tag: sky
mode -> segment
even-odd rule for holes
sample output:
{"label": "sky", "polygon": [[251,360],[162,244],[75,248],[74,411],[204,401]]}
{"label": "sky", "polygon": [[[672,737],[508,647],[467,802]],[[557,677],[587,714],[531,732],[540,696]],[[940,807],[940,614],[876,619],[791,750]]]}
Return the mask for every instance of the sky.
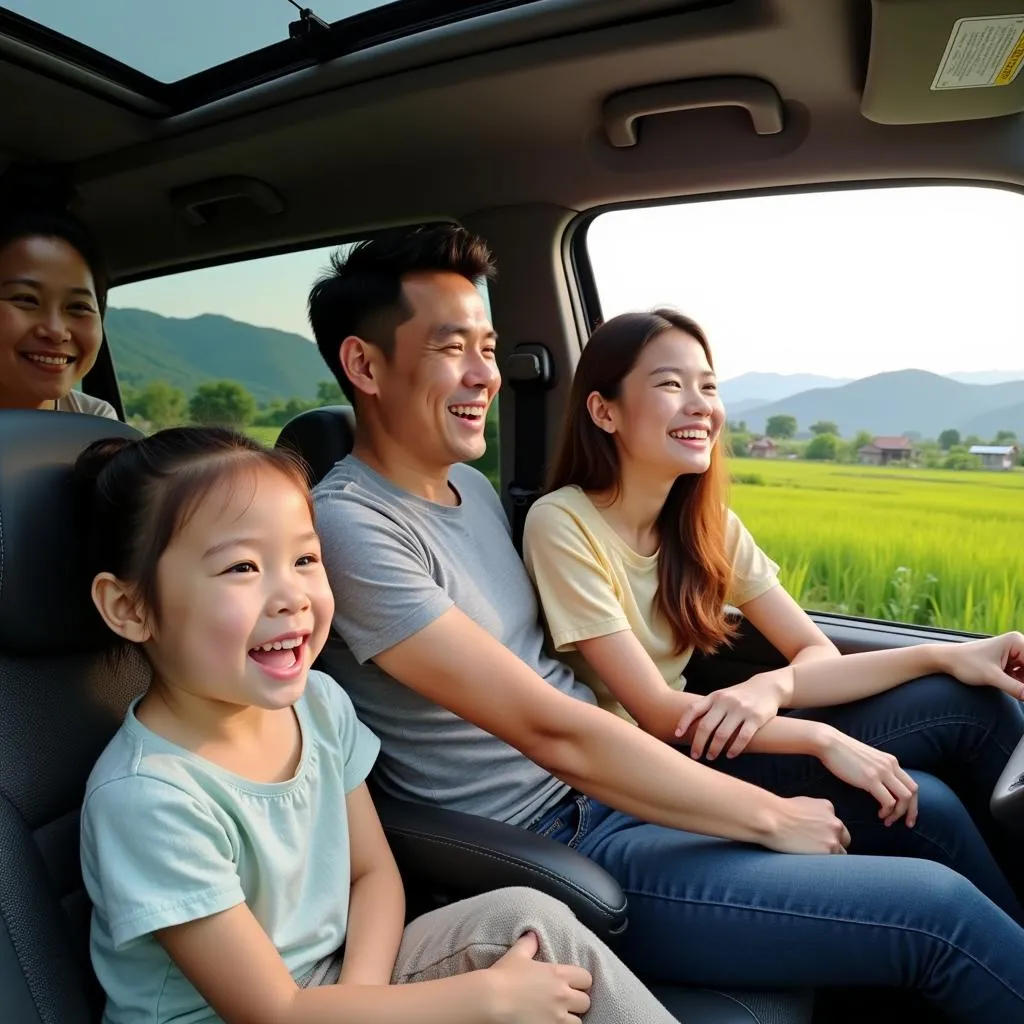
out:
{"label": "sky", "polygon": [[[929,186],[889,188],[717,200],[609,212],[595,219],[587,242],[604,315],[668,304],[698,319],[709,335],[720,380],[747,372],[810,373],[850,378],[912,367],[940,373],[1024,369],[1024,252],[1024,196],[994,188]],[[305,318],[305,297],[332,250],[320,249],[166,277],[114,289],[110,304],[185,318],[209,312],[311,336]]]}
{"label": "sky", "polygon": [[[287,0],[79,0],[4,0],[4,7],[73,38],[161,81],[174,81],[252,51],[288,38],[288,24],[299,19],[298,10]],[[300,0],[300,7],[310,7],[322,20],[333,22],[386,4],[385,0]]]}

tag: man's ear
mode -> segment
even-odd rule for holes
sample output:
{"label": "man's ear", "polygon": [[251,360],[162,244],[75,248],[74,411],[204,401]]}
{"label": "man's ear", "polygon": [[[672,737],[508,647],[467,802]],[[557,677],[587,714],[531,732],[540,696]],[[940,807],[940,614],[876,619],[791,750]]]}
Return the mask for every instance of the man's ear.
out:
{"label": "man's ear", "polygon": [[355,335],[349,335],[342,341],[339,351],[339,363],[355,389],[367,395],[378,395],[380,368],[382,353],[377,346]]}
{"label": "man's ear", "polygon": [[614,409],[611,403],[598,392],[594,391],[588,396],[586,406],[593,421],[598,428],[610,434],[616,433],[616,426]]}
{"label": "man's ear", "polygon": [[93,582],[91,590],[92,599],[105,623],[116,634],[126,640],[136,643],[143,643],[150,639],[152,635],[148,615],[132,589],[108,572],[97,574]]}

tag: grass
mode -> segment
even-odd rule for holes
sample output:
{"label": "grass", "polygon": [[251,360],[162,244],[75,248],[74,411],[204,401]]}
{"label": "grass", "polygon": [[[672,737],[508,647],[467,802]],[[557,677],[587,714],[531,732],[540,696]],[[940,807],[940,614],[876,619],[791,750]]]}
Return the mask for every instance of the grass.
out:
{"label": "grass", "polygon": [[282,428],[274,426],[250,426],[245,428],[244,432],[254,439],[271,448],[275,443]]}
{"label": "grass", "polygon": [[986,633],[1000,632],[1024,625],[1024,472],[949,472],[735,458],[731,464],[733,479],[731,504],[764,549],[782,568],[782,581],[805,608]]}

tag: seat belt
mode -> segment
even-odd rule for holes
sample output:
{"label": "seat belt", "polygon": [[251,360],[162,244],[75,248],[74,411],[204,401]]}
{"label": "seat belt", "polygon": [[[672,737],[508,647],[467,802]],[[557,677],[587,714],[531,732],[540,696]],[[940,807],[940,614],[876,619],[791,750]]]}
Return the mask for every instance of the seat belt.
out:
{"label": "seat belt", "polygon": [[521,554],[523,533],[527,512],[543,491],[546,462],[546,394],[554,383],[553,362],[550,352],[544,344],[524,343],[519,345],[505,363],[505,378],[514,393],[514,464],[512,480],[508,489],[511,511],[512,540],[517,551]]}

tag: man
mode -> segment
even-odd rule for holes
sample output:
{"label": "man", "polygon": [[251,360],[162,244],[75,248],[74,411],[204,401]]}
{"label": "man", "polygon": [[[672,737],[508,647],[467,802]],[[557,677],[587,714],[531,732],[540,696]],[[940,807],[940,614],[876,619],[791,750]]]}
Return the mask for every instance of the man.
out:
{"label": "man", "polygon": [[[629,896],[631,910],[623,957],[648,976],[695,984],[762,986],[856,983],[918,985],[958,1013],[986,986],[985,1007],[1021,1009],[992,979],[988,942],[995,927],[1008,949],[1024,951],[1024,933],[963,877],[937,864],[917,860],[835,857],[786,857],[768,853],[843,854],[851,836],[827,799],[784,798],[691,759],[595,705],[593,695],[566,667],[546,655],[533,588],[511,542],[504,511],[486,479],[464,463],[483,454],[485,415],[500,386],[494,333],[476,284],[492,276],[493,264],[484,243],[455,227],[389,233],[357,247],[312,288],[309,316],[322,355],[357,411],[354,453],[336,466],[316,489],[317,516],[338,609],[326,663],[382,743],[378,782],[396,796],[495,818],[568,841],[616,875]],[[972,906],[980,927],[968,953],[947,941],[963,919],[944,902],[951,888]],[[908,678],[926,671],[927,655],[901,652],[894,669]],[[928,959],[941,946],[942,966],[912,974],[913,957]],[[848,805],[863,811],[871,801],[855,792]]]}

